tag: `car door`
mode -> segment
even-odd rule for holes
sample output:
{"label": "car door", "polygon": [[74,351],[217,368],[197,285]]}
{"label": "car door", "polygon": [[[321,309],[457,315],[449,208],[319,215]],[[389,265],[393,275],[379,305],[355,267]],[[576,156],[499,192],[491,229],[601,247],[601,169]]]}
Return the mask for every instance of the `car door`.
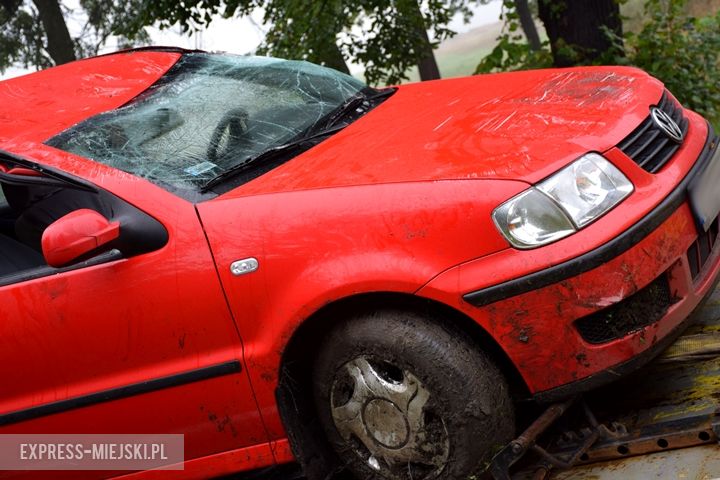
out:
{"label": "car door", "polygon": [[[0,236],[10,242],[33,243],[33,235],[47,227],[41,220],[83,208],[98,211],[111,222],[119,222],[122,235],[116,249],[49,274],[45,265],[0,276],[0,433],[185,433],[185,460],[267,442],[243,365],[241,343],[222,291],[208,246],[193,204],[170,195],[154,198],[151,191],[137,196],[146,199],[145,212],[103,190],[59,187],[17,186],[3,184],[6,195],[15,197],[15,208],[5,208],[5,224],[16,228],[0,230]],[[0,171],[0,182],[10,177]],[[37,202],[26,202],[32,196]]]}

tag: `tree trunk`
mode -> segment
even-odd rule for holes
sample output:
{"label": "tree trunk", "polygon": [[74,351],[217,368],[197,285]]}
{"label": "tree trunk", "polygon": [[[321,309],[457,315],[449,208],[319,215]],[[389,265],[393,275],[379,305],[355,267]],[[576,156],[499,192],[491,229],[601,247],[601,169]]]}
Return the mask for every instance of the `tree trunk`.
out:
{"label": "tree trunk", "polygon": [[540,50],[541,44],[538,32],[527,0],[514,0],[515,7],[524,33],[532,50]]}
{"label": "tree trunk", "polygon": [[440,72],[434,54],[433,48],[428,35],[419,2],[414,2],[417,7],[411,10],[412,20],[420,46],[418,53],[418,68],[421,81],[441,79]]}
{"label": "tree trunk", "polygon": [[439,70],[429,38],[425,29],[423,28],[421,32],[424,36],[426,48],[418,63],[418,68],[421,81],[441,79]]}
{"label": "tree trunk", "polygon": [[37,8],[47,39],[47,50],[56,65],[58,65],[72,61],[76,59],[73,41],[70,35],[58,0],[32,0]]}
{"label": "tree trunk", "polygon": [[607,53],[622,55],[622,49],[608,36],[603,27],[615,34],[620,39],[622,35],[622,24],[618,0],[539,0],[539,15],[545,26],[551,45],[555,66],[561,67],[591,63],[597,60]]}
{"label": "tree trunk", "polygon": [[336,39],[333,37],[328,39],[328,43],[327,48],[323,49],[322,57],[317,59],[326,66],[347,74],[351,74],[344,57],[336,42]]}

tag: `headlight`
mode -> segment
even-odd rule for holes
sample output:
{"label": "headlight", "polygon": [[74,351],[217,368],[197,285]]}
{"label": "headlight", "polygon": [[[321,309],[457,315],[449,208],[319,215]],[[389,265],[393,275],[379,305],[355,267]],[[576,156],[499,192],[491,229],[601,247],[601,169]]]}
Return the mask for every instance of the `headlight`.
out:
{"label": "headlight", "polygon": [[590,153],[531,188],[504,203],[493,212],[493,218],[497,227],[513,246],[523,249],[532,248],[547,244],[569,235],[600,217],[619,203],[633,191],[633,185],[618,169],[599,154]]}
{"label": "headlight", "polygon": [[573,233],[575,229],[570,220],[560,207],[547,196],[538,190],[531,188],[507,201],[493,212],[493,218],[496,225],[513,246],[520,248],[528,248],[549,243]]}

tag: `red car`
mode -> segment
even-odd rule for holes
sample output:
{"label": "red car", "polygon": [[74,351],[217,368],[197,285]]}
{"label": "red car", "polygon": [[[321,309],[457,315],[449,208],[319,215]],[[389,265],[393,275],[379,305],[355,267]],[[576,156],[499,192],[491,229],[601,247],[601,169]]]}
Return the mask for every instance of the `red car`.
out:
{"label": "red car", "polygon": [[[0,182],[3,192],[0,204],[0,433],[181,433],[186,437],[182,472],[72,472],[66,477],[205,478],[300,460],[309,479],[347,470],[359,479],[463,479],[483,469],[492,454],[515,435],[514,400],[531,398],[544,402],[595,387],[643,364],[673,340],[718,279],[718,228],[720,161],[715,133],[702,117],[683,108],[659,81],[634,68],[606,67],[521,72],[428,82],[375,91],[352,77],[307,63],[156,48],[135,50],[80,61],[0,83]],[[5,472],[7,478],[37,478],[39,472]]]}

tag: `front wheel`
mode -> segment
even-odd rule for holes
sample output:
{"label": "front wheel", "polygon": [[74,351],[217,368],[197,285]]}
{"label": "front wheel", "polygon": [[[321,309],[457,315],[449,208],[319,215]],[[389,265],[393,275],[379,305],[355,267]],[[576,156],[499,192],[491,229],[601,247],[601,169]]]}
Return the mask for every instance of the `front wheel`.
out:
{"label": "front wheel", "polygon": [[492,361],[461,333],[444,328],[439,321],[408,312],[387,311],[376,314],[359,316],[337,324],[324,339],[313,369],[313,394],[320,422],[331,445],[341,461],[360,479],[419,480],[469,478],[485,469],[493,453],[511,439],[514,433],[514,415],[506,381]]}

